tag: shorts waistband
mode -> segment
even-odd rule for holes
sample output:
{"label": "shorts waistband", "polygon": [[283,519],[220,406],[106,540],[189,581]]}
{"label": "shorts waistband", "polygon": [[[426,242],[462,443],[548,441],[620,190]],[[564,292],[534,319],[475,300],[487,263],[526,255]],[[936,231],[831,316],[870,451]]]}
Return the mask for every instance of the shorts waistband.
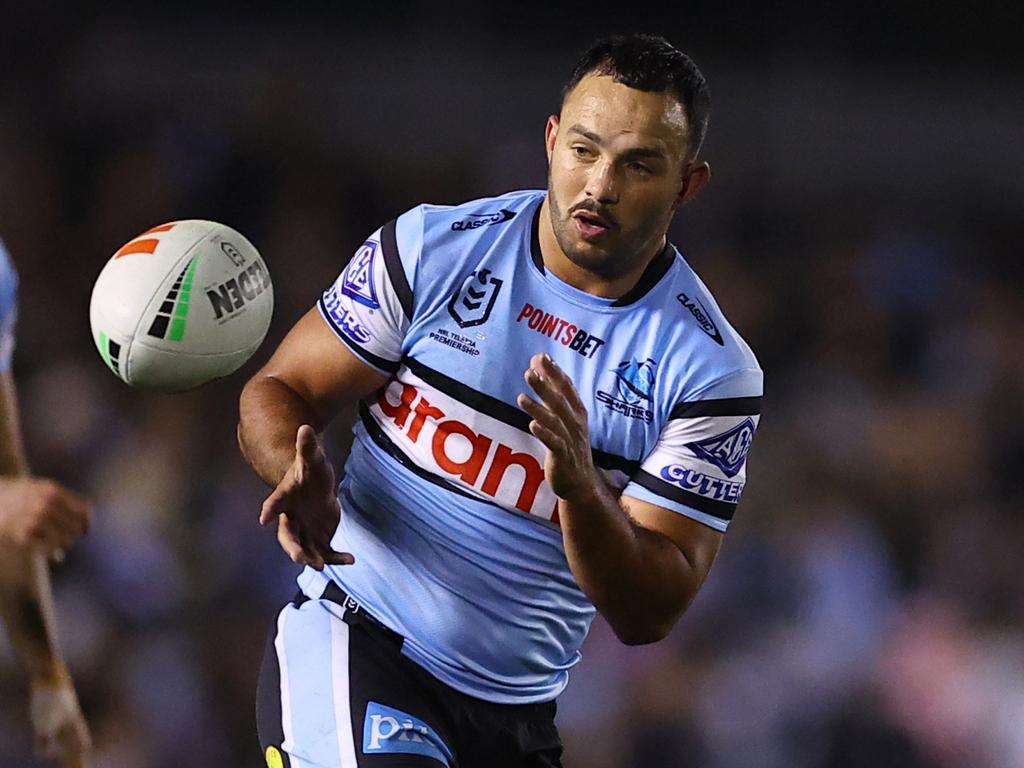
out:
{"label": "shorts waistband", "polygon": [[[360,624],[368,625],[394,642],[400,645],[404,641],[403,637],[386,626],[376,618],[366,611],[362,604],[349,595],[335,581],[330,581],[319,598],[329,601],[345,608],[342,620],[353,626]],[[311,599],[301,591],[296,596],[294,603],[297,607]]]}

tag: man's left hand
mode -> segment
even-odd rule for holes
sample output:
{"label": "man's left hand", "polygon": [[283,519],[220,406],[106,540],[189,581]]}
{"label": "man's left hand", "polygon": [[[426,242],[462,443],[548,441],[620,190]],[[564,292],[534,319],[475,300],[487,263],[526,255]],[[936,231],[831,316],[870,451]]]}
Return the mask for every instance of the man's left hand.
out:
{"label": "man's left hand", "polygon": [[593,463],[589,438],[588,413],[571,381],[547,354],[538,354],[531,357],[530,366],[524,373],[525,381],[541,399],[539,403],[524,393],[517,396],[517,404],[533,418],[529,425],[530,432],[548,448],[544,469],[546,479],[556,495],[562,500],[575,500],[591,493],[596,484],[596,473]]}

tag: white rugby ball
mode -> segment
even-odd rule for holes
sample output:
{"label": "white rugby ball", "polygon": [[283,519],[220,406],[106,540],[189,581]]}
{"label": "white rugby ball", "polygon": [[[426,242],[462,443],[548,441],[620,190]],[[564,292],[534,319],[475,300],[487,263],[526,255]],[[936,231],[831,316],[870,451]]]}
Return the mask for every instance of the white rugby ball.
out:
{"label": "white rugby ball", "polygon": [[91,332],[104,363],[124,382],[143,389],[168,392],[185,390],[234,372],[256,351],[268,331],[273,309],[273,288],[267,267],[257,250],[243,235],[223,224],[201,220],[182,220],[155,227],[130,240],[111,257],[94,283],[90,305]]}

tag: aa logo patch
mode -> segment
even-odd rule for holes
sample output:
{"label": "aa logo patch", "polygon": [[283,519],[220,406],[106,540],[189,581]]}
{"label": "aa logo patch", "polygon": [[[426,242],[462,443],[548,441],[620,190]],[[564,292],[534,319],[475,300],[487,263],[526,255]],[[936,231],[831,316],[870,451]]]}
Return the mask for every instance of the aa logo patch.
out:
{"label": "aa logo patch", "polygon": [[372,309],[379,309],[379,305],[373,279],[373,261],[377,248],[377,242],[368,239],[359,249],[353,257],[345,272],[342,287],[344,293],[356,301]]}
{"label": "aa logo patch", "polygon": [[696,456],[715,465],[728,477],[733,477],[740,472],[748,454],[756,428],[752,419],[748,418],[731,429],[719,435],[699,441],[687,444],[687,448],[693,451]]}

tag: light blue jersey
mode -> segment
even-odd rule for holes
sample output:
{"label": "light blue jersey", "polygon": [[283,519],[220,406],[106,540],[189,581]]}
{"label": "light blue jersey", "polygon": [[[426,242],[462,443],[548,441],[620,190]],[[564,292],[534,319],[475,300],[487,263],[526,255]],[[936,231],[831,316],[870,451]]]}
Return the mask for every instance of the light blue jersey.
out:
{"label": "light blue jersey", "polygon": [[17,297],[18,275],[7,251],[0,240],[0,373],[4,373],[10,370],[15,343],[15,336],[14,332],[17,316]]}
{"label": "light blue jersey", "polygon": [[552,700],[565,686],[595,611],[569,571],[557,517],[557,500],[543,475],[546,447],[528,432],[529,416],[515,405],[531,355],[545,351],[569,375],[587,408],[594,457],[607,482],[623,495],[655,503],[724,532],[745,483],[745,460],[759,417],[763,375],[750,349],[729,325],[705,286],[672,246],[665,247],[630,293],[618,299],[598,298],[569,286],[543,268],[537,233],[543,191],[524,191],[456,206],[418,206],[376,232],[365,242],[317,305],[325,321],[358,358],[392,378],[382,393],[361,403],[361,418],[339,493],[343,514],[332,545],[355,555],[356,565],[305,571],[299,578],[305,593],[316,599],[330,577],[387,626],[407,638],[403,652],[449,686],[499,704]]}

